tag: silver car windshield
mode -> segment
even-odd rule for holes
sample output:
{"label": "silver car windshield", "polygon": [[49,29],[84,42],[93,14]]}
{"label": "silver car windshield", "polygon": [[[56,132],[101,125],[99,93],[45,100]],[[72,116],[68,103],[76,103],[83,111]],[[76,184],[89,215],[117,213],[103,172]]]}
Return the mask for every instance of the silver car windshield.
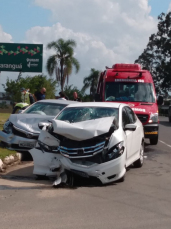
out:
{"label": "silver car windshield", "polygon": [[72,108],[67,108],[62,111],[56,118],[58,120],[65,121],[71,123],[80,122],[95,119],[106,117],[116,116],[115,117],[118,121],[119,109],[117,108],[99,107],[74,107]]}
{"label": "silver car windshield", "polygon": [[38,102],[34,104],[33,105],[23,112],[23,113],[28,114],[38,114],[42,115],[55,116],[66,106],[68,106],[63,104],[47,103],[43,102],[43,103]]}
{"label": "silver car windshield", "polygon": [[107,82],[105,88],[105,101],[115,101],[142,102],[146,102],[155,103],[155,97],[153,87],[151,83],[139,83],[121,82]]}

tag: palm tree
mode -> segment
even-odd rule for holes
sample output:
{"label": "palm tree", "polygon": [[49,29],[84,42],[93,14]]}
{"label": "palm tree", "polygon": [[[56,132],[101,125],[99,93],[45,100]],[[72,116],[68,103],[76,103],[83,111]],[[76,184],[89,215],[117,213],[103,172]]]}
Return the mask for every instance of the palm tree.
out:
{"label": "palm tree", "polygon": [[77,59],[73,57],[74,53],[74,47],[76,47],[76,42],[73,40],[63,40],[62,38],[55,41],[51,42],[47,45],[47,49],[51,49],[51,48],[55,49],[56,53],[48,58],[46,66],[48,72],[51,77],[54,72],[55,72],[57,81],[60,82],[61,87],[61,91],[63,91],[64,85],[67,78],[67,83],[69,79],[69,76],[72,72],[73,65],[74,66],[76,70],[76,74],[79,71],[80,67],[80,65]]}
{"label": "palm tree", "polygon": [[89,87],[90,89],[90,94],[94,99],[96,89],[97,87],[98,79],[100,72],[101,71],[96,70],[93,68],[92,68],[89,76],[85,77],[83,81],[84,85],[82,89],[83,94]]}

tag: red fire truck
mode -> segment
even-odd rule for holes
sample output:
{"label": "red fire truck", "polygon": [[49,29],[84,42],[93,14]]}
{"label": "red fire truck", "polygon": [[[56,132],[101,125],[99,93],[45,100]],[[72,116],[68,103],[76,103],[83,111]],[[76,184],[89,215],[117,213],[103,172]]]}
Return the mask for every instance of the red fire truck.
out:
{"label": "red fire truck", "polygon": [[155,89],[152,77],[149,71],[145,70],[142,70],[140,64],[116,64],[111,68],[106,67],[106,70],[100,74],[97,88],[97,92],[95,98],[96,101],[113,102],[120,102],[128,104],[134,111],[144,126],[145,138],[149,138],[150,144],[155,145],[158,143],[158,131],[159,127],[158,122],[159,124],[158,115],[158,108],[156,96]]}

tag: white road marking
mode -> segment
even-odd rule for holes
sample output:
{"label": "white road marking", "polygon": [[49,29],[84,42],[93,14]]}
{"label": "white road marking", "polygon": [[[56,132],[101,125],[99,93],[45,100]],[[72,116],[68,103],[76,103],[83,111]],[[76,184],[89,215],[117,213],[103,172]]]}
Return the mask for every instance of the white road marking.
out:
{"label": "white road marking", "polygon": [[160,142],[171,148],[171,145],[169,145],[166,143],[160,140],[158,141]]}

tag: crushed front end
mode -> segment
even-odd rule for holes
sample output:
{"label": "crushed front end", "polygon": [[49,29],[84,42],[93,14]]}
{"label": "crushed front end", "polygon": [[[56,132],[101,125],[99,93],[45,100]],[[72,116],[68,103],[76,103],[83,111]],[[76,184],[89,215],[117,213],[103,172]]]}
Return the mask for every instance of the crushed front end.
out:
{"label": "crushed front end", "polygon": [[106,141],[102,141],[97,144],[95,143],[87,146],[86,144],[82,143],[79,148],[68,148],[61,146],[59,148],[60,152],[64,157],[61,158],[61,162],[64,169],[73,173],[79,175],[83,177],[95,177],[99,179],[103,184],[112,182],[119,179],[124,176],[125,172],[125,148],[122,141],[121,142],[110,148]]}
{"label": "crushed front end", "polygon": [[56,138],[58,138],[60,142],[59,149],[58,147],[60,153],[63,157],[60,158],[61,164],[63,168],[63,171],[66,171],[66,174],[72,173],[78,175],[82,177],[96,177],[104,184],[112,182],[118,180],[123,177],[126,171],[125,166],[125,159],[126,155],[124,142],[122,140],[120,130],[115,127],[112,123],[109,124],[112,124],[108,132],[98,136],[88,139],[80,141],[74,140],[66,137],[56,133]]}
{"label": "crushed front end", "polygon": [[11,150],[26,151],[27,151],[30,149],[35,147],[38,138],[38,134],[36,133],[32,133],[30,132],[17,127],[13,123],[8,120],[7,120],[3,127],[3,129],[4,130],[0,131],[0,141],[2,146],[7,148]]}

